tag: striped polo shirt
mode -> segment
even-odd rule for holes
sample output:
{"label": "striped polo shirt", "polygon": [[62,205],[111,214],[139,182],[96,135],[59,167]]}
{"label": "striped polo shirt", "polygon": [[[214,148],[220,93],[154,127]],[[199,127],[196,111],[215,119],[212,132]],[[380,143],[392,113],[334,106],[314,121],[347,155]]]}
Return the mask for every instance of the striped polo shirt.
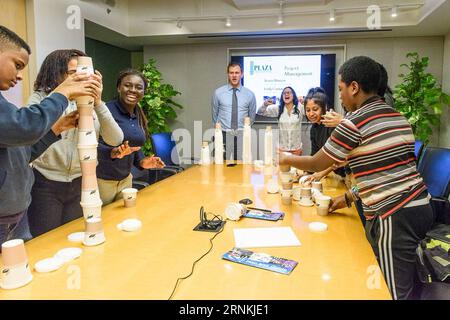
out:
{"label": "striped polo shirt", "polygon": [[348,160],[359,190],[359,195],[363,203],[364,213],[369,220],[377,216],[384,218],[396,212],[422,193],[427,188],[416,169],[414,149],[415,140],[411,127],[404,116],[388,105],[380,97],[376,96],[369,99],[357,110],[348,114],[336,128],[322,149],[326,154],[337,162]]}

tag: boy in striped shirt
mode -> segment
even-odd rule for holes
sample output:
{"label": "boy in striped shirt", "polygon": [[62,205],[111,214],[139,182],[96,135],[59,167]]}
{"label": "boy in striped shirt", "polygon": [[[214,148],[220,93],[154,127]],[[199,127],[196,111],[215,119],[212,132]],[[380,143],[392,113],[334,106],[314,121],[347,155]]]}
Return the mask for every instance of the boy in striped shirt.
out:
{"label": "boy in striped shirt", "polygon": [[393,298],[398,299],[409,299],[413,290],[416,271],[415,266],[416,249],[420,240],[424,238],[433,223],[433,215],[426,186],[416,169],[414,150],[414,137],[411,127],[405,118],[381,99],[377,94],[380,77],[380,69],[377,62],[367,57],[360,56],[349,60],[339,69],[339,90],[342,103],[349,112],[336,128],[323,148],[314,157],[297,157],[284,154],[280,155],[280,164],[290,165],[304,170],[319,171],[329,166],[348,161],[357,185],[340,197],[334,198],[330,211],[349,206],[354,201],[361,198],[366,219],[366,236],[376,255]]}

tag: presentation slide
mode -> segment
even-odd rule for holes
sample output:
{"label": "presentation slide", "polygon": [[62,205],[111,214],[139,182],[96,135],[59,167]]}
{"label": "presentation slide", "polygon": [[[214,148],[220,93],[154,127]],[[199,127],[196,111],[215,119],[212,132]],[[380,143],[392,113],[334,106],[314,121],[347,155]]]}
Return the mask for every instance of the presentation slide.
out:
{"label": "presentation slide", "polygon": [[248,56],[243,58],[244,79],[244,86],[253,91],[256,97],[257,107],[262,106],[264,99],[276,97],[276,103],[278,106],[280,96],[283,88],[290,86],[295,90],[298,96],[305,96],[311,87],[319,87],[321,84],[321,55],[294,55],[290,56]]}

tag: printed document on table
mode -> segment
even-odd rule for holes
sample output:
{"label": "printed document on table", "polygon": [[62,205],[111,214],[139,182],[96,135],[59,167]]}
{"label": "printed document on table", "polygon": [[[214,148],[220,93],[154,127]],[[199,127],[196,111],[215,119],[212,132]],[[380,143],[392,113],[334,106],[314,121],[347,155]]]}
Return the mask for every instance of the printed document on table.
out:
{"label": "printed document on table", "polygon": [[248,228],[234,229],[235,247],[240,248],[274,247],[299,246],[302,244],[300,242],[291,228],[292,227],[274,227],[272,228]]}

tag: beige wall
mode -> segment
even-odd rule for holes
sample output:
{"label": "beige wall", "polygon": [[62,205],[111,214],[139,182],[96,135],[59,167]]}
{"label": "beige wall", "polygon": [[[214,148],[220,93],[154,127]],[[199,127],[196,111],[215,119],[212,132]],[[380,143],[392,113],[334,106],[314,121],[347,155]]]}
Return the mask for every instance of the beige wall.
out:
{"label": "beige wall", "polygon": [[[193,122],[201,120],[204,124],[204,129],[211,127],[211,113],[210,100],[214,89],[226,83],[225,69],[227,61],[227,48],[267,46],[289,46],[346,44],[348,58],[359,55],[367,55],[384,64],[390,76],[390,84],[393,88],[399,81],[398,75],[401,71],[399,65],[406,62],[406,53],[416,50],[420,54],[430,57],[429,71],[436,76],[438,82],[442,81],[443,46],[444,42],[442,37],[414,37],[410,38],[356,39],[335,39],[315,41],[296,40],[262,41],[236,41],[232,43],[217,43],[182,45],[148,46],[144,48],[144,61],[155,57],[158,67],[163,75],[165,81],[174,85],[183,94],[175,99],[185,107],[179,114],[177,121],[172,124],[172,129],[184,127],[193,132]],[[437,144],[439,136],[437,131],[436,135],[432,139],[432,144]]]}
{"label": "beige wall", "polygon": [[[128,0],[116,1],[116,5],[109,14],[106,12],[107,6],[98,0],[94,2],[67,0],[26,0],[27,8],[27,20],[30,27],[28,31],[34,53],[30,65],[32,67],[31,74],[35,76],[36,72],[47,55],[54,50],[59,49],[67,49],[72,48],[79,49],[84,51],[85,47],[84,20],[85,19],[95,22],[117,32],[128,35]],[[67,20],[71,21],[72,11],[68,11],[68,7],[72,5],[79,7],[81,21],[80,28],[71,29],[67,27]]]}
{"label": "beige wall", "polygon": [[[450,95],[450,33],[445,37],[444,50],[443,77],[443,91]],[[445,109],[441,118],[440,136],[439,141],[439,146],[443,147],[450,148],[450,107]]]}
{"label": "beige wall", "polygon": [[[27,41],[27,30],[26,17],[25,0],[0,0],[0,24],[12,30],[25,40]],[[29,95],[29,68],[26,67],[23,74],[23,81],[19,82],[15,87],[3,93],[6,98],[15,105],[20,106],[25,102]]]}

